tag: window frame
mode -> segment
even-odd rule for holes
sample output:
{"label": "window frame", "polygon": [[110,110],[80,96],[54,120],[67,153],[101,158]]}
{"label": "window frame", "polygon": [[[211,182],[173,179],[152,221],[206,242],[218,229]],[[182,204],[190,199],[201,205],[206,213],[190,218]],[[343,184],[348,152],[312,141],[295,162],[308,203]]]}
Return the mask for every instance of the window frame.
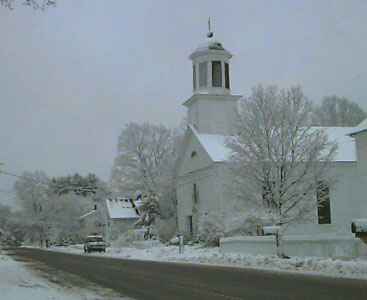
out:
{"label": "window frame", "polygon": [[317,186],[316,190],[317,212],[317,219],[318,225],[323,225],[332,224],[331,207],[330,191],[330,187],[326,184],[324,182],[320,181]]}

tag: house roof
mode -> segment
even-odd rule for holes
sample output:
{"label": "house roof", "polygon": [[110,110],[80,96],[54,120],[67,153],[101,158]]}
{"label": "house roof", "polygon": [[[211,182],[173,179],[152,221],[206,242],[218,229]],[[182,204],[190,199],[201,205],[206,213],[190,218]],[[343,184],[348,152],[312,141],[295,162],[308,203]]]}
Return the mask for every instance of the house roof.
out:
{"label": "house roof", "polygon": [[349,135],[352,136],[361,132],[366,131],[367,131],[367,119],[365,119],[365,120],[361,122],[358,126],[353,128],[353,130],[349,132]]}
{"label": "house roof", "polygon": [[106,199],[106,204],[108,213],[110,218],[113,219],[135,219],[139,218],[139,216],[136,209],[134,208],[130,199],[122,198],[116,198],[114,199]]}
{"label": "house roof", "polygon": [[[336,155],[333,161],[337,162],[348,161],[356,161],[356,153],[354,140],[348,135],[355,127],[311,127],[315,130],[320,129],[324,129],[330,140],[338,142],[338,150]],[[189,126],[205,150],[214,162],[219,162],[227,160],[230,156],[231,150],[225,146],[225,140],[226,136],[221,135],[209,134],[202,134],[197,131],[193,126]]]}

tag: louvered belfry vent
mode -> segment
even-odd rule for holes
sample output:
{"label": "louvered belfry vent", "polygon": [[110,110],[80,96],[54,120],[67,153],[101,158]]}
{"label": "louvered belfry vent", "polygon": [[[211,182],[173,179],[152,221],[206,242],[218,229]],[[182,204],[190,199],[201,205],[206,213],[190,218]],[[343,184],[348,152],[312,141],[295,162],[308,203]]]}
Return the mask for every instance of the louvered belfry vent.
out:
{"label": "louvered belfry vent", "polygon": [[222,87],[222,74],[221,61],[212,61],[212,86],[215,87]]}
{"label": "louvered belfry vent", "polygon": [[207,62],[201,62],[203,63],[199,63],[199,87],[207,87],[208,85],[208,79],[207,66]]}
{"label": "louvered belfry vent", "polygon": [[230,89],[229,71],[229,64],[227,63],[225,63],[225,88]]}
{"label": "louvered belfry vent", "polygon": [[196,90],[196,67],[197,66],[193,65],[193,90]]}

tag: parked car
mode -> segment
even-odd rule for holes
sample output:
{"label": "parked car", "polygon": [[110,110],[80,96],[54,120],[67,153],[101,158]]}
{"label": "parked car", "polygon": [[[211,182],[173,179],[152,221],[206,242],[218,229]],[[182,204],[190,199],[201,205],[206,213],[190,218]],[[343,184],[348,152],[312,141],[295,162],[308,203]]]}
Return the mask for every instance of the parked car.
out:
{"label": "parked car", "polygon": [[106,243],[102,236],[98,235],[92,235],[87,237],[84,243],[84,252],[86,252],[90,253],[92,251],[106,252]]}

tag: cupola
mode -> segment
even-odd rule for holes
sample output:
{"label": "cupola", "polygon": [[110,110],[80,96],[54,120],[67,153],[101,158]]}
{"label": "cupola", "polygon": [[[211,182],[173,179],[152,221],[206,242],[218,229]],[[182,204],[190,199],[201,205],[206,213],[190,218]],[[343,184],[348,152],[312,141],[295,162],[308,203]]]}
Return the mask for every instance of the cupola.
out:
{"label": "cupola", "polygon": [[200,45],[189,57],[193,63],[193,90],[194,94],[212,94],[223,95],[230,94],[229,60],[232,56],[228,51],[223,48],[222,44],[215,39],[213,32],[209,31],[207,34],[207,38],[205,42]]}
{"label": "cupola", "polygon": [[241,96],[239,95],[231,95],[230,90],[229,61],[232,56],[228,51],[223,48],[222,44],[215,39],[213,32],[210,31],[210,19],[209,22],[209,31],[205,42],[200,45],[190,56],[193,66],[193,95],[182,104],[187,108],[187,120],[188,124],[194,126],[199,133],[206,134],[232,135],[236,134],[236,123],[238,107],[237,103]]}

